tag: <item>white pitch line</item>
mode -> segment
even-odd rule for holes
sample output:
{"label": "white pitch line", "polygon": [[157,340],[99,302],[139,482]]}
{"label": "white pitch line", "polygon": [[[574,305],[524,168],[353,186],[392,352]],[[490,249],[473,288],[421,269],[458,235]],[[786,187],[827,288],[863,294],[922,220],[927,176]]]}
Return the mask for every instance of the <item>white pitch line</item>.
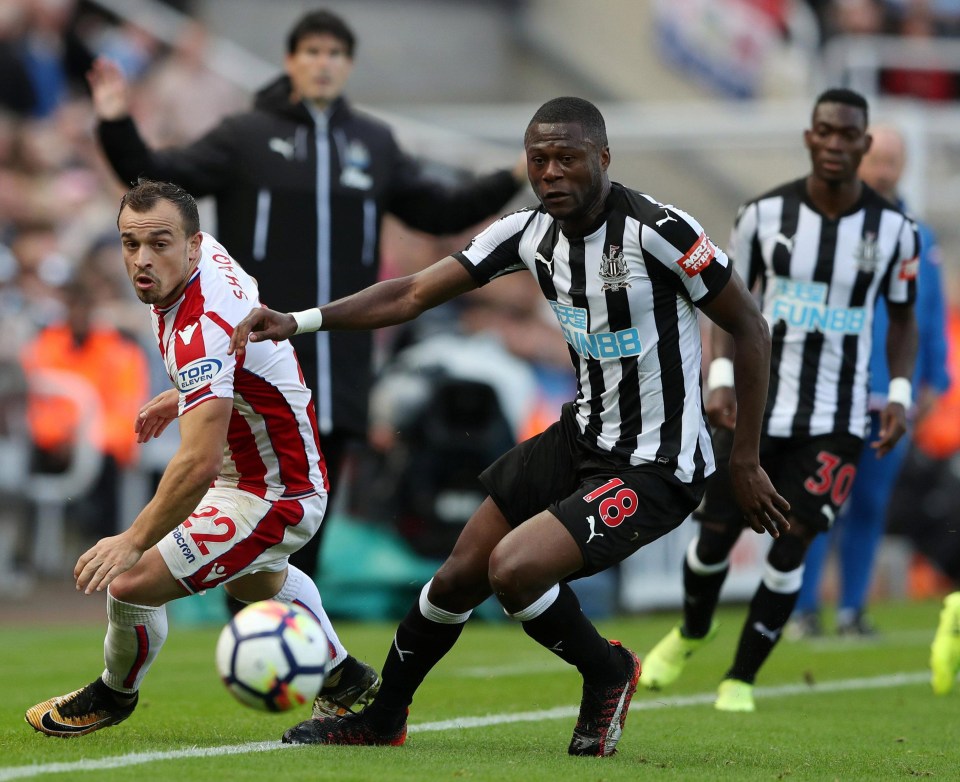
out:
{"label": "white pitch line", "polygon": [[[211,747],[195,747],[176,750],[134,753],[119,756],[66,762],[0,768],[0,781],[31,778],[49,774],[71,773],[119,768],[173,759],[223,756],[289,749],[295,746],[269,741]],[[756,687],[754,693],[757,698],[788,697],[798,695],[889,688],[929,682],[929,671],[888,675],[868,678],[830,681],[812,685],[803,684]],[[409,725],[408,733],[430,732],[477,728],[511,723],[532,722],[577,716],[578,707],[558,707],[553,709],[463,718]],[[715,692],[683,696],[633,701],[630,710],[635,711],[711,704],[715,698]]]}

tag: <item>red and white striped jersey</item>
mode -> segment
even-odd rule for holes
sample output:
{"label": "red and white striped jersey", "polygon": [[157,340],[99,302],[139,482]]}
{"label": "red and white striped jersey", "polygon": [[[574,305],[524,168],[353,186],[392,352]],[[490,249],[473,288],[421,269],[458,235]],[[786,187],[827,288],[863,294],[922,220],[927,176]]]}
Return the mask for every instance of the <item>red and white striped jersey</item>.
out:
{"label": "red and white striped jersey", "polygon": [[260,301],[256,281],[245,272],[213,236],[203,232],[199,263],[181,298],[167,309],[151,308],[154,333],[169,376],[180,393],[180,415],[215,397],[234,399],[222,470],[213,485],[217,487],[235,487],[266,499],[297,498],[329,490],[314,408],[294,351],[289,341],[249,343],[243,355],[226,354],[233,328]]}

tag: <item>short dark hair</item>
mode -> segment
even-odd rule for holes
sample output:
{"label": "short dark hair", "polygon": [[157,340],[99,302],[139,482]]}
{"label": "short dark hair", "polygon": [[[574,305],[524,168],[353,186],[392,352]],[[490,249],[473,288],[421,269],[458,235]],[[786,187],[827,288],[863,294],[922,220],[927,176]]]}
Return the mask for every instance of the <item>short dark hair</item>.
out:
{"label": "short dark hair", "polygon": [[864,122],[865,126],[869,124],[869,114],[868,103],[865,97],[861,94],[848,88],[830,88],[821,93],[817,98],[814,105],[814,113],[817,107],[824,103],[839,103],[859,108],[864,113]]}
{"label": "short dark hair", "polygon": [[353,59],[356,42],[355,35],[349,26],[338,16],[327,10],[318,10],[309,13],[302,17],[289,32],[287,38],[287,54],[294,54],[301,40],[307,36],[328,34],[342,42],[346,47],[348,56]]}
{"label": "short dark hair", "polygon": [[119,217],[126,206],[135,212],[142,213],[152,210],[162,199],[171,202],[177,209],[182,219],[182,223],[186,237],[193,237],[200,229],[198,207],[192,195],[176,184],[140,178],[137,183],[122,198],[117,220],[119,225]]}
{"label": "short dark hair", "polygon": [[585,136],[599,148],[608,146],[605,122],[603,116],[594,104],[582,98],[565,96],[552,99],[541,106],[536,112],[528,124],[527,133],[534,124],[549,123],[577,123],[581,125]]}

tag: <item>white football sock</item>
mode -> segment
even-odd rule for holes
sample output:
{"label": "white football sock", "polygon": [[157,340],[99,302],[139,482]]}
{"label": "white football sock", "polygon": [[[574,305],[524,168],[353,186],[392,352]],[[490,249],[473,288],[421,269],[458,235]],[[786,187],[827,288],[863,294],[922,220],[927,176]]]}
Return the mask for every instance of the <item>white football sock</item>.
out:
{"label": "white football sock", "polygon": [[472,609],[462,613],[453,613],[440,608],[431,603],[428,597],[428,593],[433,580],[432,577],[421,591],[419,598],[419,608],[422,615],[428,620],[442,624],[461,624],[466,622],[472,613]]}
{"label": "white football sock", "polygon": [[292,565],[288,565],[288,574],[283,586],[273,599],[283,602],[297,604],[307,609],[320,623],[329,642],[332,661],[331,669],[346,659],[348,653],[338,637],[323,607],[321,597],[316,585],[305,573]]}
{"label": "white football sock", "polygon": [[560,593],[560,588],[558,584],[555,584],[533,603],[525,608],[515,613],[504,612],[513,619],[522,622],[528,622],[538,617],[546,611],[557,599]]}
{"label": "white football sock", "polygon": [[104,642],[104,658],[106,667],[101,678],[111,689],[131,694],[137,691],[143,678],[157,656],[168,634],[168,625],[165,607],[142,606],[116,600],[107,589],[108,627]]}

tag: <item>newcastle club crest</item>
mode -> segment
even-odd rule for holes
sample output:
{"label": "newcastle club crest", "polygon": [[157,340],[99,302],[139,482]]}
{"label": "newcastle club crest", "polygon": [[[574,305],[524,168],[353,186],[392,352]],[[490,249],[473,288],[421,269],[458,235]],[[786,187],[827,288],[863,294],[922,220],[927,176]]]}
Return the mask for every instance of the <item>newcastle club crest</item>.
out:
{"label": "newcastle club crest", "polygon": [[875,271],[879,258],[879,250],[877,240],[877,234],[872,232],[866,232],[855,251],[854,254],[857,270],[868,274]]}
{"label": "newcastle club crest", "polygon": [[602,254],[599,275],[603,282],[602,291],[617,291],[623,288],[631,287],[627,280],[629,273],[627,263],[619,246],[609,245],[609,254]]}

